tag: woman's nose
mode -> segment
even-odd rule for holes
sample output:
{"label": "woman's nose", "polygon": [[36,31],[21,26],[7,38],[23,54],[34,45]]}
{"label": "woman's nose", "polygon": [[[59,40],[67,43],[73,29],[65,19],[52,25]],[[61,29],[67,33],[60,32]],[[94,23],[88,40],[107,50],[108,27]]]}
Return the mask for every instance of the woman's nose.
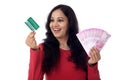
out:
{"label": "woman's nose", "polygon": [[57,27],[58,26],[58,22],[55,21],[53,24],[54,27]]}

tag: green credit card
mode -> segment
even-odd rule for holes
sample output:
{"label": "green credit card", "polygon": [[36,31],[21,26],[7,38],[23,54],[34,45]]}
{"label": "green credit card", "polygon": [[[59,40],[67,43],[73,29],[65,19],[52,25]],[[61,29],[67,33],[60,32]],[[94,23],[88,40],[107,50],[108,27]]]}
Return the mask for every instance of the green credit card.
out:
{"label": "green credit card", "polygon": [[39,26],[32,17],[29,17],[25,23],[32,31],[36,30],[40,27]]}

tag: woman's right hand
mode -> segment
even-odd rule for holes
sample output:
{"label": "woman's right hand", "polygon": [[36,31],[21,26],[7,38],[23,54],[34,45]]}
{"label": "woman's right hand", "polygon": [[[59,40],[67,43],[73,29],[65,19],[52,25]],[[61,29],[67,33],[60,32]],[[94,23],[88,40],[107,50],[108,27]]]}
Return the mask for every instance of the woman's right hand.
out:
{"label": "woman's right hand", "polygon": [[34,49],[38,49],[37,43],[35,39],[35,32],[33,31],[34,32],[29,32],[31,33],[27,36],[26,40],[26,44],[31,48]]}

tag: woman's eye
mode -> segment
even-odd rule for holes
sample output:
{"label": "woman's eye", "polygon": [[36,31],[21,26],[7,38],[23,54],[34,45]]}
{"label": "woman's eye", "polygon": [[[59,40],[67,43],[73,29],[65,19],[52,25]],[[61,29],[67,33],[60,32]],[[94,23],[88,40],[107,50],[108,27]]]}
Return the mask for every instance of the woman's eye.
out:
{"label": "woman's eye", "polygon": [[59,19],[58,22],[63,22],[63,20],[61,19]]}
{"label": "woman's eye", "polygon": [[53,18],[52,20],[51,18],[50,22],[54,22]]}

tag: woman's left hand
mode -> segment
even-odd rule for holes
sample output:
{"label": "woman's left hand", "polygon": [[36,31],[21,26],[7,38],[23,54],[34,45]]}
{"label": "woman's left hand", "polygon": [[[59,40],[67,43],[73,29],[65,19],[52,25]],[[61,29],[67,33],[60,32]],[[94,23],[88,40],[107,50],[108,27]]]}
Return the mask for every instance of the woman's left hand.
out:
{"label": "woman's left hand", "polygon": [[92,47],[89,54],[90,56],[89,61],[88,59],[88,64],[90,64],[91,65],[96,63],[101,59],[100,52],[99,50],[93,47]]}

